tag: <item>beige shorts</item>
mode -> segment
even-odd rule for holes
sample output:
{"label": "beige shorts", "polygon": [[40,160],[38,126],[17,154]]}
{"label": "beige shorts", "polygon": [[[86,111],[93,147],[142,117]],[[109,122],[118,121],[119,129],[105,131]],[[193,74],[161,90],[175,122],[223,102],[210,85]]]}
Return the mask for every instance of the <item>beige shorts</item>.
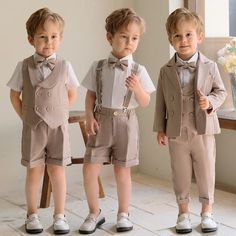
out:
{"label": "beige shorts", "polygon": [[68,124],[59,126],[58,128],[52,129],[44,122],[42,120],[35,129],[26,124],[23,124],[22,139],[22,157],[21,164],[28,167],[32,168],[44,164],[49,164],[61,166],[65,166],[71,163],[71,156],[69,139]]}
{"label": "beige shorts", "polygon": [[99,129],[96,135],[90,135],[87,143],[85,156],[84,159],[84,163],[111,163],[117,166],[126,167],[131,167],[139,164],[139,129],[137,117],[134,110],[127,110],[125,113],[121,110],[117,110],[106,108],[102,108],[102,111],[95,111],[95,117],[99,125]]}

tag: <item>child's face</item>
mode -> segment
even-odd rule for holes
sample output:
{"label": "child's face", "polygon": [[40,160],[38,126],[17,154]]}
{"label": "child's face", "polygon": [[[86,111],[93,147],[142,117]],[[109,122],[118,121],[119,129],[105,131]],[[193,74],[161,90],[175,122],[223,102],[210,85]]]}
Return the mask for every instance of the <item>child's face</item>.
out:
{"label": "child's face", "polygon": [[43,27],[38,28],[33,38],[29,36],[28,39],[31,45],[33,45],[35,49],[37,54],[41,55],[42,57],[46,58],[50,56],[55,52],[56,52],[60,45],[61,41],[62,38],[60,29],[59,24],[55,23],[50,20],[45,21],[45,22]]}
{"label": "child's face", "polygon": [[203,34],[202,32],[198,34],[197,31],[196,27],[193,22],[189,21],[181,21],[177,23],[175,32],[172,33],[171,40],[171,44],[174,48],[181,59],[186,60],[190,59],[195,53],[197,50],[197,46],[202,42],[203,38]]}
{"label": "child's face", "polygon": [[110,43],[112,47],[112,54],[119,59],[124,57],[135,52],[137,48],[140,39],[140,35],[141,31],[140,26],[135,22],[131,22],[127,27],[123,27],[118,30],[114,35],[108,32],[107,35],[107,39]]}

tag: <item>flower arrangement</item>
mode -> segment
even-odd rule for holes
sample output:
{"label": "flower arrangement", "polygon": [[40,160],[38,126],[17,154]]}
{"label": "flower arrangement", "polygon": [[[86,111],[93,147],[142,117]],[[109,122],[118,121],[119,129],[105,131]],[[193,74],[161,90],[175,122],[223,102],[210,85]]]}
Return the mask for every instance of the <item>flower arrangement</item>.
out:
{"label": "flower arrangement", "polygon": [[233,75],[234,76],[236,76],[236,38],[232,38],[230,42],[225,45],[224,48],[221,49],[217,52],[218,56],[218,61],[223,67],[225,71],[226,72]]}

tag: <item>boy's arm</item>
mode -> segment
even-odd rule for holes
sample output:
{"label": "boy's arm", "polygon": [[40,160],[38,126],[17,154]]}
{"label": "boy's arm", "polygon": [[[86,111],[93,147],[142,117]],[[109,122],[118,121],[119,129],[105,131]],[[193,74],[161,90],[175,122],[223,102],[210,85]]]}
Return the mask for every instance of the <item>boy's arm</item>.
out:
{"label": "boy's arm", "polygon": [[136,75],[132,74],[126,79],[126,85],[128,89],[134,92],[136,99],[138,103],[141,107],[144,107],[148,105],[150,101],[150,94],[145,91],[141,85]]}
{"label": "boy's arm", "polygon": [[10,91],[10,99],[14,109],[21,119],[22,119],[22,101],[20,97],[21,93],[21,92],[13,90],[12,88]]}
{"label": "boy's arm", "polygon": [[69,105],[71,105],[75,102],[77,95],[77,89],[76,88],[72,88],[68,90],[68,95]]}
{"label": "boy's arm", "polygon": [[166,133],[166,112],[167,108],[166,107],[166,103],[164,98],[164,94],[163,87],[164,87],[163,82],[164,75],[163,74],[163,70],[161,70],[159,76],[157,85],[156,98],[155,110],[154,117],[153,131],[156,132],[161,132]]}
{"label": "boy's arm", "polygon": [[215,62],[214,65],[214,80],[212,88],[212,90],[209,95],[207,95],[209,102],[212,106],[211,112],[210,113],[215,111],[216,110],[221,106],[225,99],[227,95],[227,93],[222,80],[217,66]]}
{"label": "boy's arm", "polygon": [[86,127],[88,134],[90,134],[95,135],[97,131],[99,128],[97,121],[95,119],[94,114],[94,110],[96,98],[96,92],[89,90],[87,90],[85,102],[86,120]]}

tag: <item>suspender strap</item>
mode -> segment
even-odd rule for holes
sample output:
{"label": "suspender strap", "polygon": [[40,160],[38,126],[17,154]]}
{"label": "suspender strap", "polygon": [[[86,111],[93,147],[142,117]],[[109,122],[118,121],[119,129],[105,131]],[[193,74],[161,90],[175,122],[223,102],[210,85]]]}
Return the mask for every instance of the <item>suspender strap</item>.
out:
{"label": "suspender strap", "polygon": [[96,79],[97,99],[98,107],[101,107],[102,105],[102,82],[101,78],[102,74],[102,68],[105,61],[105,59],[102,59],[101,61],[100,59],[97,65],[96,72]]}
{"label": "suspender strap", "polygon": [[[126,94],[124,97],[123,106],[123,110],[127,110],[127,109],[129,105],[130,100],[132,95],[132,90],[131,92],[128,88]],[[136,63],[135,62],[132,66],[131,72],[136,75],[137,75],[138,71],[139,64]]]}

